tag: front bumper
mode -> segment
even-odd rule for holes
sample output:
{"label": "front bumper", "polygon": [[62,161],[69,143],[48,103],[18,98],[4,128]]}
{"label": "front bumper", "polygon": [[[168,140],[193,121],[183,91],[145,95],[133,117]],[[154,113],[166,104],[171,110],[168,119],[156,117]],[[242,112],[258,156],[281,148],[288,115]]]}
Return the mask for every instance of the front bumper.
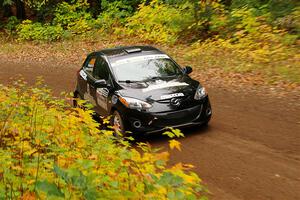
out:
{"label": "front bumper", "polygon": [[166,112],[142,112],[135,110],[130,109],[126,109],[122,110],[123,120],[124,118],[125,126],[126,130],[130,131],[134,133],[151,133],[164,131],[168,127],[178,128],[199,125],[206,123],[210,120],[212,113],[210,102],[208,96],[203,99],[198,104],[191,107],[179,110],[170,111]]}

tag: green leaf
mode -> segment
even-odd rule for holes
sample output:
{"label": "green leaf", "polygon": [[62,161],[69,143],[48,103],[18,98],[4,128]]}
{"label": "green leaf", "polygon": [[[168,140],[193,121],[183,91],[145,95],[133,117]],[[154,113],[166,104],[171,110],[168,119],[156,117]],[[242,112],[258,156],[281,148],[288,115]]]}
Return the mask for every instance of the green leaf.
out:
{"label": "green leaf", "polygon": [[175,199],[184,199],[185,197],[184,193],[178,190],[176,190],[175,193]]}
{"label": "green leaf", "polygon": [[86,175],[85,177],[82,173],[78,176],[72,176],[71,179],[73,185],[81,188],[85,188],[87,184],[86,177]]}
{"label": "green leaf", "polygon": [[46,180],[42,181],[38,181],[37,184],[37,190],[43,191],[44,192],[48,195],[50,196],[61,197],[65,197],[64,193],[61,192],[54,183],[51,183]]}
{"label": "green leaf", "polygon": [[96,188],[91,188],[87,189],[84,193],[84,196],[86,200],[95,200],[99,198],[99,195]]}
{"label": "green leaf", "polygon": [[60,167],[55,164],[54,167],[53,171],[55,172],[57,176],[61,178],[67,183],[71,182],[70,181],[66,172],[61,169]]}
{"label": "green leaf", "polygon": [[183,183],[183,179],[180,177],[168,172],[164,172],[162,176],[161,176],[159,181],[157,182],[160,184],[164,186],[178,186]]}
{"label": "green leaf", "polygon": [[109,183],[112,187],[117,188],[119,185],[120,184],[116,181],[113,181]]}

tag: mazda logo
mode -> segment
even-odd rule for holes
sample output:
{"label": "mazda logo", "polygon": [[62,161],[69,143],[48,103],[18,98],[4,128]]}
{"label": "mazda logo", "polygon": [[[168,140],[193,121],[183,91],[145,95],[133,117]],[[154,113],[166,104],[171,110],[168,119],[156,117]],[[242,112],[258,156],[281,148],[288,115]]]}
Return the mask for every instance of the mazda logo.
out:
{"label": "mazda logo", "polygon": [[170,104],[174,106],[179,106],[180,104],[180,100],[176,98],[172,98],[170,101]]}

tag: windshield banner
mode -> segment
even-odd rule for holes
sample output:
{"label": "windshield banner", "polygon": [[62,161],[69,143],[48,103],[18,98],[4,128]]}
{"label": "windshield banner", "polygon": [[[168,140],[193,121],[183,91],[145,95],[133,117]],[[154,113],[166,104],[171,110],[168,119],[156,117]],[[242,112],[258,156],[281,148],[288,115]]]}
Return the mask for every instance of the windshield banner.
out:
{"label": "windshield banner", "polygon": [[170,57],[164,54],[157,54],[155,55],[150,55],[134,57],[129,58],[125,59],[118,60],[111,63],[113,67],[118,65],[130,63],[138,61],[146,60],[159,59],[165,58],[169,58]]}

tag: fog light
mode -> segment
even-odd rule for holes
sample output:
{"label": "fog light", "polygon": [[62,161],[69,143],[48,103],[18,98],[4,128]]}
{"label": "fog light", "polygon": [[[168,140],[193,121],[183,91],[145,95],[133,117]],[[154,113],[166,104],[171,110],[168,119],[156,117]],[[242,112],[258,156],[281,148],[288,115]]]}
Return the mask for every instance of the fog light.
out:
{"label": "fog light", "polygon": [[133,123],[134,128],[138,128],[137,129],[141,127],[142,124],[141,123],[139,120],[137,120],[133,122]]}
{"label": "fog light", "polygon": [[207,108],[206,111],[206,115],[208,116],[212,114],[212,112],[211,108]]}

